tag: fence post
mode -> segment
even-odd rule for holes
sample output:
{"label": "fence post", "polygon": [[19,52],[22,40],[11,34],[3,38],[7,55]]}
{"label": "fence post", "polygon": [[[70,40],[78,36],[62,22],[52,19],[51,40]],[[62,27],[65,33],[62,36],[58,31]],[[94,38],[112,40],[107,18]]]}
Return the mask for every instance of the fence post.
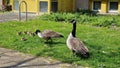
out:
{"label": "fence post", "polygon": [[26,14],[26,22],[28,17],[27,16],[28,16],[27,11],[27,3],[25,1],[21,1],[19,4],[19,21],[21,21],[21,4],[24,3],[26,8],[26,13],[25,11]]}

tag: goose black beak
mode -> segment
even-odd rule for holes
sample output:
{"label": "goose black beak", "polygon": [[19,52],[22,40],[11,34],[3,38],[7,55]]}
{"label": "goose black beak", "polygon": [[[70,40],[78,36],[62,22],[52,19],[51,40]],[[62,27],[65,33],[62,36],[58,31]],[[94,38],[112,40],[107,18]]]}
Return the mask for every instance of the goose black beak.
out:
{"label": "goose black beak", "polygon": [[38,32],[42,32],[40,30],[36,30],[35,33],[36,35]]}
{"label": "goose black beak", "polygon": [[75,23],[76,21],[77,20],[74,19],[70,20],[70,23]]}

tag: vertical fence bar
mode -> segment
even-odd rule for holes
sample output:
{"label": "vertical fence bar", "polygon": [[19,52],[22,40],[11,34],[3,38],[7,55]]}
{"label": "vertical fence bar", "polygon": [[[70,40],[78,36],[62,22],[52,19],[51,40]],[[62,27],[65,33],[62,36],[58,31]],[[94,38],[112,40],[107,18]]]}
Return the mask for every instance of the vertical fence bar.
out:
{"label": "vertical fence bar", "polygon": [[19,21],[21,21],[21,4],[24,3],[25,4],[26,12],[25,11],[26,14],[26,22],[28,17],[27,16],[28,16],[27,11],[27,3],[25,1],[21,1],[19,4]]}

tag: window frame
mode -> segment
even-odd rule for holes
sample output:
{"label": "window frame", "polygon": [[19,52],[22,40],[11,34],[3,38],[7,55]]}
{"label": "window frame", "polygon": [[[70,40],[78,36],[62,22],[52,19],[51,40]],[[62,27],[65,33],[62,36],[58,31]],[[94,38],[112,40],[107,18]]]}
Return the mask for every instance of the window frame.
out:
{"label": "window frame", "polygon": [[[108,7],[108,11],[111,12],[118,12],[118,11],[119,7],[119,2],[117,1],[109,1]],[[110,3],[112,2],[117,2],[118,4],[117,8],[118,8],[117,10],[110,10]]]}
{"label": "window frame", "polygon": [[[92,6],[92,10],[95,11],[99,11],[100,13],[101,9],[101,3],[103,3],[99,0],[95,0],[93,1]],[[100,9],[96,10],[94,9],[95,3],[94,2],[100,2]]]}
{"label": "window frame", "polygon": [[16,11],[20,10],[19,9],[19,0],[14,0],[13,7],[15,8],[12,8]]}
{"label": "window frame", "polygon": [[[40,1],[39,4],[39,12],[48,12],[48,1]],[[47,3],[47,11],[43,10],[41,10],[41,3]]]}

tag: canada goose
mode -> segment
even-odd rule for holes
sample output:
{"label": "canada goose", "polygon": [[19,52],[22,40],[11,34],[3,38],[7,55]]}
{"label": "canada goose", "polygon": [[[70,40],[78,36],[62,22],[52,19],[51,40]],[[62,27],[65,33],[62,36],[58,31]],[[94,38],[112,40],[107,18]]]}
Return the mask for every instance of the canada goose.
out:
{"label": "canada goose", "polygon": [[29,31],[24,31],[24,34],[28,35],[27,34],[29,35],[31,32]]}
{"label": "canada goose", "polygon": [[26,41],[27,40],[24,36],[23,38],[22,36],[21,41]]}
{"label": "canada goose", "polygon": [[65,37],[63,35],[57,32],[50,30],[44,30],[42,33],[40,30],[36,30],[36,32],[34,33],[38,34],[39,37],[45,39],[47,43],[49,39],[50,40],[51,40],[52,43],[52,38],[56,38]]}
{"label": "canada goose", "polygon": [[21,35],[23,33],[21,31],[17,33],[17,35]]}
{"label": "canada goose", "polygon": [[74,52],[77,56],[81,56],[83,58],[88,58],[89,57],[89,53],[88,49],[80,39],[76,38],[76,20],[72,20],[71,23],[73,23],[73,27],[72,31],[69,35],[67,39],[66,43],[68,47],[73,53],[74,55]]}
{"label": "canada goose", "polygon": [[35,33],[33,32],[32,31],[29,35],[33,37],[35,36]]}

